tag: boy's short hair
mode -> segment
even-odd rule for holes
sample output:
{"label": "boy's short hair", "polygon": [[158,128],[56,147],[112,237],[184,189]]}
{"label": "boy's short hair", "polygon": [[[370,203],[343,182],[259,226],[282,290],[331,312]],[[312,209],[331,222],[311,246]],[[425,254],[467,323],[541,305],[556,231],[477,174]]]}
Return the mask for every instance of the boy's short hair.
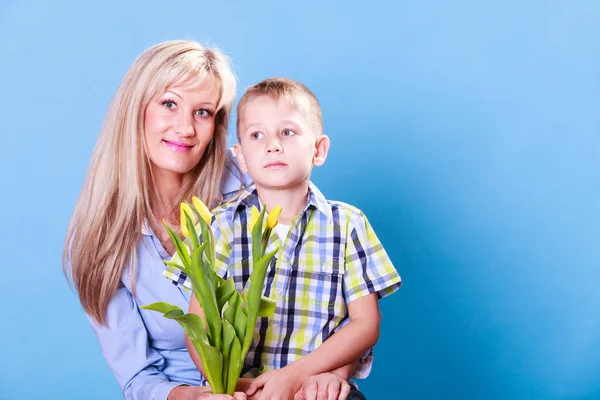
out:
{"label": "boy's short hair", "polygon": [[264,80],[248,88],[240,100],[237,109],[237,119],[236,128],[238,140],[240,136],[240,125],[243,113],[248,104],[253,100],[261,96],[266,95],[278,100],[283,98],[292,105],[299,108],[309,122],[310,126],[318,137],[323,133],[322,113],[320,105],[315,95],[303,84],[292,79],[279,77],[272,77]]}

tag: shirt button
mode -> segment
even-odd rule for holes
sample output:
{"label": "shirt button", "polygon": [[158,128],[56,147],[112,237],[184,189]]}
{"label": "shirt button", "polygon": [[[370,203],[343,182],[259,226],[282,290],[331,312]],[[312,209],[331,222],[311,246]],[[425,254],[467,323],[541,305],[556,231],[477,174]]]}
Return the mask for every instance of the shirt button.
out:
{"label": "shirt button", "polygon": [[276,295],[278,296],[282,296],[283,292],[281,289],[276,289]]}
{"label": "shirt button", "polygon": [[276,322],[273,322],[272,326],[275,330],[276,329],[279,327],[279,324]]}

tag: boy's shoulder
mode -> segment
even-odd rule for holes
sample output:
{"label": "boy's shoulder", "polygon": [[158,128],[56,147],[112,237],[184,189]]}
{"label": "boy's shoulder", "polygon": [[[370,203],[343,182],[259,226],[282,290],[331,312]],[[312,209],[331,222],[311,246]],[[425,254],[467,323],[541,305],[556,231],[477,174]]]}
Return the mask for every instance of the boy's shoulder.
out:
{"label": "boy's shoulder", "polygon": [[233,219],[234,212],[235,212],[239,203],[236,198],[226,201],[213,209],[212,212],[217,220],[221,220],[229,218],[230,220]]}

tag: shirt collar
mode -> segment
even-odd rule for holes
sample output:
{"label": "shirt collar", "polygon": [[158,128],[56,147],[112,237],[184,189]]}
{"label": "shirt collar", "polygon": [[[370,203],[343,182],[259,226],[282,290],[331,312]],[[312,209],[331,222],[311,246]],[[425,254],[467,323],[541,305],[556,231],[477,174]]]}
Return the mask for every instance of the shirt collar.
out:
{"label": "shirt collar", "polygon": [[[311,181],[309,185],[309,190],[306,207],[304,208],[303,213],[307,211],[310,207],[316,209],[325,215],[329,221],[332,219],[332,212],[329,204],[324,196],[314,184]],[[246,188],[234,203],[233,207],[235,211],[232,216],[232,221],[241,209],[247,209],[254,206],[260,209],[260,203],[255,184],[253,184]]]}
{"label": "shirt collar", "polygon": [[308,198],[307,207],[311,205],[313,206],[327,217],[328,220],[331,220],[333,217],[331,207],[328,201],[315,185],[310,181]]}
{"label": "shirt collar", "polygon": [[142,235],[149,236],[153,236],[154,234],[154,233],[147,219],[145,218],[142,225],[141,231]]}

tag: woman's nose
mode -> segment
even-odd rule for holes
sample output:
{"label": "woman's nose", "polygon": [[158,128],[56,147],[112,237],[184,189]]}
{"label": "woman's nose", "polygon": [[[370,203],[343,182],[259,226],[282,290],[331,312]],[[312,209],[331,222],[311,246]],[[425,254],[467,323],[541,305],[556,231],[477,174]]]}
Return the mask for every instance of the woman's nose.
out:
{"label": "woman's nose", "polygon": [[175,133],[179,136],[184,137],[190,137],[194,135],[194,130],[192,118],[182,113],[176,117],[176,120],[174,126]]}

